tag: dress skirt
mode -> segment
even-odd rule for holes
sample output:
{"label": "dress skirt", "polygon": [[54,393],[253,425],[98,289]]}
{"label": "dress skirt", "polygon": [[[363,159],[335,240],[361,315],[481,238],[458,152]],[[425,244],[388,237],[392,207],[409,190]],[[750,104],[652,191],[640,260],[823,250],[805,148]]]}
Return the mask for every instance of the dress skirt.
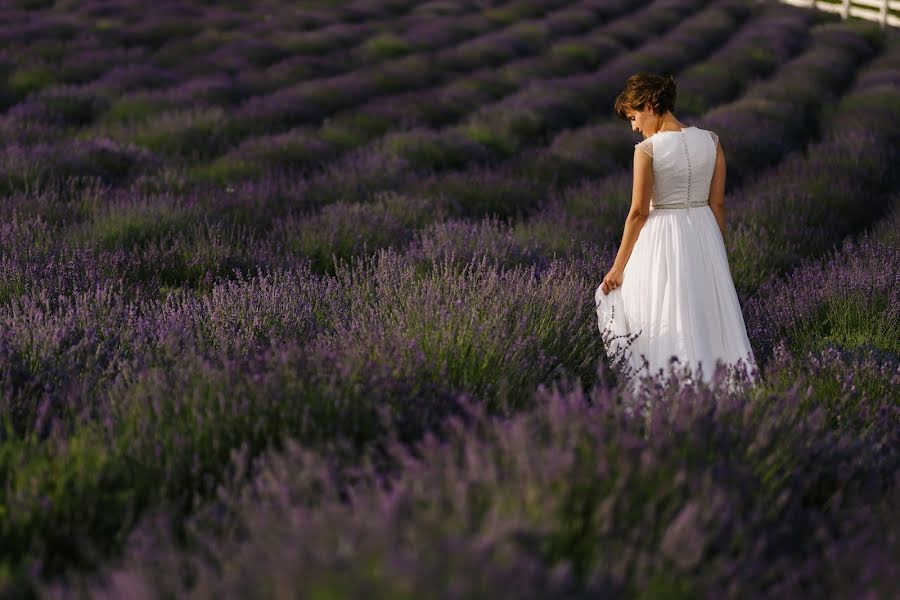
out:
{"label": "dress skirt", "polygon": [[680,371],[686,367],[692,372],[692,378],[711,382],[717,359],[740,369],[752,381],[755,377],[752,368],[755,362],[729,266],[722,236],[713,213],[708,205],[669,209],[652,208],[640,232],[624,270],[622,285],[605,296],[599,285],[595,292],[599,328],[605,339],[607,355],[613,360],[618,349],[621,353],[628,335],[634,338],[622,359],[631,374],[642,375],[669,374],[670,365]]}

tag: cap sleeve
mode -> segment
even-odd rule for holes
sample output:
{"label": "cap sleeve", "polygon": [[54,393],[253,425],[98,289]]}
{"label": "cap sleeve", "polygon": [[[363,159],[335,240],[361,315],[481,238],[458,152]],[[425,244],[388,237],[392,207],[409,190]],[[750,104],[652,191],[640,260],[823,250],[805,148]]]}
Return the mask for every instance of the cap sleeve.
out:
{"label": "cap sleeve", "polygon": [[717,146],[719,142],[717,134],[711,131],[708,131],[716,147]]}
{"label": "cap sleeve", "polygon": [[635,148],[637,148],[645,152],[648,156],[653,157],[653,152],[652,141],[649,137],[639,143],[635,144]]}

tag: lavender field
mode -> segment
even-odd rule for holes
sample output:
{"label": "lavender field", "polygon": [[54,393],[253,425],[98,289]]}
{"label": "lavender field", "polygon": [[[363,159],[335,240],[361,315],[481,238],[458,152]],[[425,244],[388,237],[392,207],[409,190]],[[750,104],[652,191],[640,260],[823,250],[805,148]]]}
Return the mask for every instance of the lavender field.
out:
{"label": "lavender field", "polygon": [[[900,580],[900,31],[768,0],[367,0],[314,2],[177,0],[9,0],[0,14],[0,597],[98,598],[893,598]],[[639,70],[676,76],[676,114],[684,123],[716,131],[728,158],[726,250],[759,369],[759,380],[726,387],[724,365],[708,365],[714,383],[685,384],[676,366],[638,394],[607,361],[593,294],[612,263],[630,204],[635,133],[611,109],[626,78]]]}

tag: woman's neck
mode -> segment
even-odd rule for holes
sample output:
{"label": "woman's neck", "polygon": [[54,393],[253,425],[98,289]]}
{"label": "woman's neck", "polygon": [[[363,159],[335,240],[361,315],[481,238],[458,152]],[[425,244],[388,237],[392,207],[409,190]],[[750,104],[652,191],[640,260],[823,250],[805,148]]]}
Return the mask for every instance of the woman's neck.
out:
{"label": "woman's neck", "polygon": [[674,116],[671,112],[668,112],[660,118],[656,131],[656,132],[665,131],[676,131],[683,128],[683,126]]}

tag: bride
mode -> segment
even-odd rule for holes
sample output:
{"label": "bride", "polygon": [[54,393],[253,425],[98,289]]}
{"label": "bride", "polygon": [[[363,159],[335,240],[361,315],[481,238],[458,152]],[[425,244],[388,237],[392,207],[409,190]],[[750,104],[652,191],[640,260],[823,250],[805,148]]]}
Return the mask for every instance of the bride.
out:
{"label": "bride", "polygon": [[726,172],[725,155],[714,132],[682,124],[673,113],[676,94],[675,78],[639,73],[630,77],[615,102],[615,112],[645,137],[635,146],[632,203],[625,222],[622,240],[611,268],[594,293],[599,325],[609,358],[629,376],[667,374],[670,367],[709,382],[719,360],[731,375],[739,368],[751,380],[756,377],[755,364],[724,247],[725,223],[724,193]]}

